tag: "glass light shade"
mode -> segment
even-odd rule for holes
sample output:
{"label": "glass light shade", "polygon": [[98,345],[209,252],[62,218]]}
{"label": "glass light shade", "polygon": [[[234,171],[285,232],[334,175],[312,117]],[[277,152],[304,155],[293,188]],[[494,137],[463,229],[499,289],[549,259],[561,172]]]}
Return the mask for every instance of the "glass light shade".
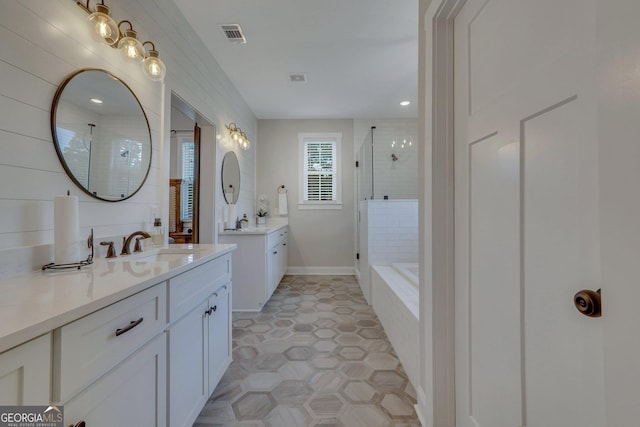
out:
{"label": "glass light shade", "polygon": [[243,139],[243,140],[240,144],[240,148],[244,150],[248,150],[250,147],[250,141],[247,139]]}
{"label": "glass light shade", "polygon": [[109,45],[113,45],[118,41],[119,35],[119,31],[118,26],[114,19],[109,16],[109,8],[103,5],[96,5],[96,11],[90,14],[88,18],[93,30],[92,35],[98,42]]}
{"label": "glass light shade", "polygon": [[162,81],[166,73],[166,68],[164,64],[157,55],[157,52],[155,56],[151,54],[144,59],[142,65],[143,71],[147,77],[153,81]]}
{"label": "glass light shade", "polygon": [[132,62],[140,62],[144,59],[145,55],[145,50],[141,42],[136,38],[137,34],[134,30],[125,30],[125,36],[118,42],[118,47],[121,51],[126,59]]}

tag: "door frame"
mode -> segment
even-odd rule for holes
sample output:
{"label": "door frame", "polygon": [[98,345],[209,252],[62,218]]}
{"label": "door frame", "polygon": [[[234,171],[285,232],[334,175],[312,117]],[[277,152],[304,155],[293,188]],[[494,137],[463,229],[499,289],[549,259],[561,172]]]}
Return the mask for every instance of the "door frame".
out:
{"label": "door frame", "polygon": [[[456,16],[467,0],[442,0],[430,24],[432,31],[432,97],[431,102],[432,120],[432,163],[431,187],[432,197],[432,215],[431,224],[422,224],[425,228],[431,226],[431,242],[424,242],[432,245],[431,271],[432,289],[432,341],[425,350],[433,353],[433,427],[452,427],[456,425],[455,376],[455,311],[454,212],[454,22]],[[426,120],[430,119],[421,115]]]}

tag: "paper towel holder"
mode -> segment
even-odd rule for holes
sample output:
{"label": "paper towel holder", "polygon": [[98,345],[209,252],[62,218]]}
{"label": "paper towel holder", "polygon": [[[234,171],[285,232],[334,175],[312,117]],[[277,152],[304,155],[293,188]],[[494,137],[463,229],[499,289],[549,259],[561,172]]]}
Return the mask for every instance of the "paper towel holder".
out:
{"label": "paper towel holder", "polygon": [[75,269],[80,270],[82,267],[90,265],[93,263],[94,251],[94,232],[92,227],[89,236],[87,239],[87,246],[91,251],[86,260],[82,260],[76,263],[70,263],[60,264],[50,263],[42,266],[42,271],[49,270],[56,270]]}

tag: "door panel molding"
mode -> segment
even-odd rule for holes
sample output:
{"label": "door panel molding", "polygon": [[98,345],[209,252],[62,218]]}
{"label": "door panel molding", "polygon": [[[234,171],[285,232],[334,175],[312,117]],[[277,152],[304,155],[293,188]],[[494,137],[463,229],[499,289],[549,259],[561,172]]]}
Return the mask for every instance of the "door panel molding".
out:
{"label": "door panel molding", "polygon": [[577,100],[579,95],[575,94],[538,111],[520,120],[520,321],[521,353],[521,386],[522,408],[522,426],[527,426],[527,387],[526,364],[526,331],[525,286],[525,196],[525,158],[526,126],[527,122],[544,115]]}
{"label": "door panel molding", "polygon": [[[467,262],[467,312],[465,321],[467,325],[468,367],[467,390],[468,412],[471,424],[476,427],[502,426],[506,425],[515,426],[521,424],[520,397],[520,362],[519,351],[520,313],[518,304],[508,305],[497,308],[499,302],[507,300],[519,301],[519,260],[517,235],[519,228],[519,186],[518,177],[519,153],[513,150],[518,143],[495,131],[468,145],[467,161],[468,167],[467,179],[468,233]],[[486,247],[492,247],[493,251],[486,251]],[[506,370],[508,375],[500,375]]]}

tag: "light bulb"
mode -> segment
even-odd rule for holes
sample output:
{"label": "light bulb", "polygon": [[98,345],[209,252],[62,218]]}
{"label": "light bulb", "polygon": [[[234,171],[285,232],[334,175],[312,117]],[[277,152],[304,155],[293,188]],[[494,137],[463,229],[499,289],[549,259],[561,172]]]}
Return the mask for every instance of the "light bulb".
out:
{"label": "light bulb", "polygon": [[145,50],[141,42],[136,39],[137,35],[136,31],[132,30],[125,30],[125,37],[120,40],[118,44],[118,48],[122,49],[123,56],[128,60],[132,62],[141,62],[144,58]]}
{"label": "light bulb", "polygon": [[112,32],[108,25],[105,21],[104,19],[100,19],[97,23],[95,29],[100,36],[100,37],[105,38],[110,37],[112,33]]}
{"label": "light bulb", "polygon": [[109,14],[109,9],[106,5],[97,4],[95,12],[91,13],[88,18],[93,28],[92,37],[102,44],[112,45],[116,43],[119,37],[119,32],[117,24]]}
{"label": "light bulb", "polygon": [[166,68],[164,64],[157,55],[157,51],[153,50],[149,52],[149,55],[143,61],[143,71],[151,80],[156,81],[160,81],[164,79]]}

